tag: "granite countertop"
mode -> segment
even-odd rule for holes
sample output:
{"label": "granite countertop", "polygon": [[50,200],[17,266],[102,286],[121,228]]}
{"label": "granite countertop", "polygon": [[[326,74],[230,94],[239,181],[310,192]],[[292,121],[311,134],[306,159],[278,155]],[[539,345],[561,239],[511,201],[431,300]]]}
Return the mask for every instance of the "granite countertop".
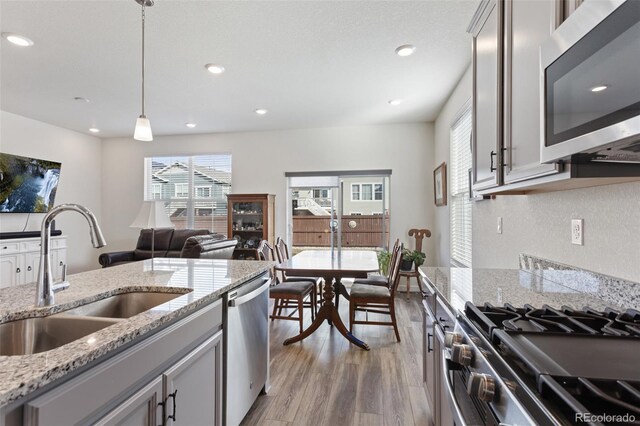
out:
{"label": "granite countertop", "polygon": [[56,305],[38,308],[33,306],[36,288],[35,283],[0,289],[0,323],[25,318],[46,316],[116,294],[137,291],[185,293],[166,303],[107,327],[83,338],[49,351],[30,355],[16,356],[0,356],[0,407],[50,383],[138,338],[148,334],[165,324],[218,299],[226,292],[269,269],[274,262],[227,260],[212,260],[155,258],[153,266],[150,260],[76,274],[68,276],[69,288],[56,294]]}
{"label": "granite countertop", "polygon": [[574,270],[527,270],[505,269],[482,269],[431,267],[420,267],[421,272],[454,310],[464,311],[464,305],[468,301],[480,306],[487,302],[499,307],[507,303],[518,307],[528,304],[539,307],[545,304],[558,308],[564,305],[579,308],[586,306],[599,310],[608,307],[619,310],[625,310],[629,308],[640,309],[640,284],[626,281],[623,286],[618,282],[586,271]]}

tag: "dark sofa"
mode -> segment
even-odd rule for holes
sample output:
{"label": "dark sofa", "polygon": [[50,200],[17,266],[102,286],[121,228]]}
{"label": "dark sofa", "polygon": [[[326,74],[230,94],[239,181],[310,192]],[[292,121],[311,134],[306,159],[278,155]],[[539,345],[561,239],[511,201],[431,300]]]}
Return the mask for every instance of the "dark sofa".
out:
{"label": "dark sofa", "polygon": [[[227,255],[229,245],[222,242],[228,241],[224,235],[218,234],[210,234],[208,230],[204,229],[157,229],[155,232],[155,257],[168,257],[173,258],[186,257],[202,257],[203,252],[215,251],[217,248],[224,249],[219,255]],[[152,231],[149,229],[143,229],[140,233],[135,249],[131,251],[124,251],[104,253],[99,256],[99,262],[103,268],[120,264],[148,259],[152,257],[152,250],[151,246],[152,236]],[[193,240],[189,245],[186,252],[183,256],[183,250],[187,241],[193,237],[203,237],[199,240]],[[204,243],[205,250],[201,249]],[[231,249],[232,254],[235,243]],[[209,254],[210,257],[213,258],[213,254]]]}

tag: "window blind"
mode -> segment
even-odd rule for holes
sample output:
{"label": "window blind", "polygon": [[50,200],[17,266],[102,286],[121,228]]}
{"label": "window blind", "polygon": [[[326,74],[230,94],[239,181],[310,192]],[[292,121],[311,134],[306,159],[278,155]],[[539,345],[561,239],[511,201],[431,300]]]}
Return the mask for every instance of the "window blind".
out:
{"label": "window blind", "polygon": [[164,201],[169,217],[177,229],[207,229],[215,233],[227,234],[227,200],[226,196],[231,190],[231,154],[212,154],[210,155],[149,157],[145,159],[145,181],[144,200],[156,199]]}
{"label": "window blind", "polygon": [[472,114],[471,105],[469,102],[461,111],[457,119],[451,127],[450,136],[451,147],[450,188],[451,201],[450,206],[451,252],[451,260],[471,268],[472,262],[472,205],[469,195],[469,170],[472,166],[471,159],[470,141],[472,126]]}

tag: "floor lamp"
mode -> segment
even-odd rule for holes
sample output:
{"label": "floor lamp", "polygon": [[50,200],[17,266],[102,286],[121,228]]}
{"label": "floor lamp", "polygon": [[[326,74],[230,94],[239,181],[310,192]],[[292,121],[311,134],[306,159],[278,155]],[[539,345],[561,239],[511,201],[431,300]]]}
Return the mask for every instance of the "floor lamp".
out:
{"label": "floor lamp", "polygon": [[151,242],[152,252],[151,256],[152,262],[152,271],[153,267],[155,250],[155,229],[160,228],[173,228],[176,226],[171,222],[166,210],[165,205],[163,201],[144,201],[136,218],[130,226],[131,228],[146,229],[151,229],[152,235],[152,244]]}

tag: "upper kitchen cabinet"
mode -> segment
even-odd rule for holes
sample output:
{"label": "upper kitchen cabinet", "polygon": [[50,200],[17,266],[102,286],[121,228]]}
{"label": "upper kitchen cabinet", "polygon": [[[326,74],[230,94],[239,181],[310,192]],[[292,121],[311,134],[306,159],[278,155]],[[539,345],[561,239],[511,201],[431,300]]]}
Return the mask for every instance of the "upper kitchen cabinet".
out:
{"label": "upper kitchen cabinet", "polygon": [[503,2],[499,0],[483,0],[475,14],[468,30],[473,36],[472,46],[473,88],[473,128],[472,133],[473,189],[477,191],[491,188],[500,185],[502,181],[501,165],[502,161],[502,48],[503,22]]}
{"label": "upper kitchen cabinet", "polygon": [[539,48],[543,41],[547,39],[559,23],[559,18],[562,14],[562,3],[551,0],[504,0],[504,141],[503,158],[504,168],[504,183],[506,184],[557,173],[561,170],[558,164],[540,164],[541,98],[540,92],[541,76]]}

